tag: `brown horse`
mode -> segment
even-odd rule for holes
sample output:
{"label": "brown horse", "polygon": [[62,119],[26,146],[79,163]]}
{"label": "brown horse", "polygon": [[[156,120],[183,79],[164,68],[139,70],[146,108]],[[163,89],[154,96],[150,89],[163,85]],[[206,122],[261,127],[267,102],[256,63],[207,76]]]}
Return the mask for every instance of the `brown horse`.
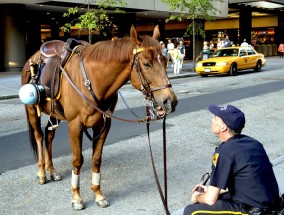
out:
{"label": "brown horse", "polygon": [[[37,104],[25,105],[30,133],[30,141],[35,153],[38,158],[38,172],[37,174],[40,185],[46,183],[46,171],[50,174],[52,180],[61,180],[60,174],[55,170],[52,160],[52,142],[55,135],[55,130],[49,127],[63,120],[68,120],[69,135],[72,152],[72,162],[73,166],[71,182],[73,195],[72,202],[72,207],[76,210],[80,210],[84,208],[84,204],[80,194],[80,182],[79,184],[80,170],[84,161],[82,153],[82,143],[83,133],[88,128],[92,128],[93,132],[100,133],[98,137],[93,139],[92,170],[92,183],[91,187],[95,194],[95,198],[96,204],[100,207],[107,207],[109,204],[105,197],[102,193],[100,187],[100,169],[103,146],[111,125],[111,114],[114,110],[117,102],[118,96],[117,91],[129,80],[133,87],[143,92],[151,102],[157,116],[161,117],[175,110],[177,103],[177,99],[170,84],[166,71],[166,59],[163,57],[158,39],[160,35],[158,26],[155,27],[152,37],[138,35],[134,27],[132,25],[129,38],[123,38],[112,41],[102,41],[92,45],[79,45],[74,53],[64,67],[64,70],[61,66],[62,73],[60,85],[60,97],[55,101],[61,108],[54,108],[54,101],[46,100]],[[41,52],[37,51],[26,64],[22,72],[22,85],[26,84],[31,79],[30,62],[37,62],[41,57]],[[45,149],[43,145],[44,132],[41,129],[41,122],[39,114],[42,112],[50,116],[49,120],[45,129]],[[92,85],[85,85],[89,81]]]}

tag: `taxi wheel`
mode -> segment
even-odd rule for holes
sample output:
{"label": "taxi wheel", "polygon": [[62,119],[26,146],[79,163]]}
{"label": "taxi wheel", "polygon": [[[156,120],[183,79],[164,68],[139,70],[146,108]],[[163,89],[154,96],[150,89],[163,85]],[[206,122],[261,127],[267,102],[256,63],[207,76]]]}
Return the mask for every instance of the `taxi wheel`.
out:
{"label": "taxi wheel", "polygon": [[229,75],[234,76],[238,75],[237,74],[237,64],[233,63],[234,64],[231,64],[229,72]]}
{"label": "taxi wheel", "polygon": [[262,64],[260,60],[257,62],[255,69],[254,67],[254,71],[256,72],[261,72],[261,70]]}

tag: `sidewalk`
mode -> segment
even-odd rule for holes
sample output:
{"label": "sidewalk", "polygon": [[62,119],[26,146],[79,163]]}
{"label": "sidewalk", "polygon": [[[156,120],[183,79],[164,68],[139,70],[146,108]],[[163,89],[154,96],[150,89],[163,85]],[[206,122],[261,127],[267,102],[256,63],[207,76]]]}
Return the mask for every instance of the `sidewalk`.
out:
{"label": "sidewalk", "polygon": [[[0,100],[6,99],[17,98],[18,98],[18,93],[21,86],[21,72],[0,72]],[[182,69],[179,75],[175,75],[172,67],[168,67],[167,70],[168,75],[170,79],[182,78],[185,77],[196,76],[196,73],[192,71],[192,62],[186,61],[185,61]]]}

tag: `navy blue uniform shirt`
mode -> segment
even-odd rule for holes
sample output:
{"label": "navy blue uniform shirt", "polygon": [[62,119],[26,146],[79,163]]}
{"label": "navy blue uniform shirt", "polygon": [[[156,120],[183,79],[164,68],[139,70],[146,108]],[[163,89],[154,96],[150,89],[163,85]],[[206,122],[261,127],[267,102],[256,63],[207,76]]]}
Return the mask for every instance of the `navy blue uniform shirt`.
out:
{"label": "navy blue uniform shirt", "polygon": [[212,159],[212,170],[210,184],[212,186],[224,189],[228,188],[234,202],[235,201],[259,208],[273,208],[277,207],[279,196],[279,191],[277,182],[270,161],[262,144],[256,140],[248,136],[240,134],[230,138],[225,142],[219,145],[216,149]]}

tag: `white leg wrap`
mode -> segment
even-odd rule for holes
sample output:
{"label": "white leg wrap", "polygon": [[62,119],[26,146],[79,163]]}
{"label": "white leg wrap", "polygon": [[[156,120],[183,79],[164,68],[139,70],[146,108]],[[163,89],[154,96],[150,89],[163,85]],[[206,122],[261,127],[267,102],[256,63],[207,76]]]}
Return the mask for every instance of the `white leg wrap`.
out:
{"label": "white leg wrap", "polygon": [[101,174],[100,173],[96,173],[92,172],[92,184],[96,185],[100,185],[101,179]]}
{"label": "white leg wrap", "polygon": [[75,175],[73,169],[72,172],[71,184],[73,188],[76,188],[80,186],[80,175]]}

